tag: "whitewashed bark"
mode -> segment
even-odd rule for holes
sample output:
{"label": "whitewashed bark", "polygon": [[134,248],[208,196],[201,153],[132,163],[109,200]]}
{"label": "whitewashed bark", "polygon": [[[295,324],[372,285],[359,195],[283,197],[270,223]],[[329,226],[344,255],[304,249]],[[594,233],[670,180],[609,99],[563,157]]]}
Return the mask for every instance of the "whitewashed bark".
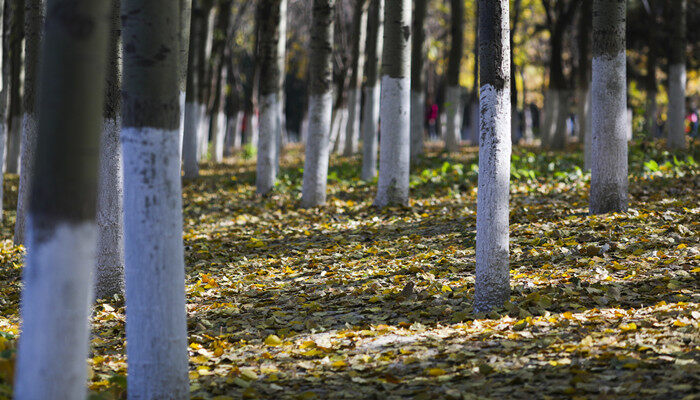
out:
{"label": "whitewashed bark", "polygon": [[206,105],[201,104],[198,132],[198,156],[200,161],[206,160],[209,143],[209,140],[211,116],[207,113],[207,109]]}
{"label": "whitewashed bark", "polygon": [[7,156],[5,164],[5,173],[19,174],[21,165],[20,161],[21,155],[21,116],[16,116],[12,118],[11,127],[9,133],[7,151]]}
{"label": "whitewashed bark", "polygon": [[308,132],[309,126],[309,120],[308,115],[304,115],[304,116],[301,123],[300,132],[300,143],[305,145],[307,141]]}
{"label": "whitewashed bark", "polygon": [[634,116],[632,108],[628,107],[626,111],[626,138],[628,142],[633,140],[633,120]]}
{"label": "whitewashed bark", "polygon": [[407,205],[409,196],[410,142],[410,77],[400,78],[392,78],[386,75],[382,79],[380,114],[381,126],[380,164],[377,193],[374,204],[379,207],[383,207],[392,204]]}
{"label": "whitewashed bark", "polygon": [[326,200],[326,193],[329,158],[329,138],[331,126],[331,118],[333,97],[331,92],[320,95],[311,95],[309,99],[309,116],[308,139],[306,144],[301,206],[306,208],[315,207],[324,204]]}
{"label": "whitewashed bark", "polygon": [[446,148],[448,152],[458,152],[460,148],[461,136],[462,115],[461,108],[461,88],[457,86],[458,87],[448,87],[446,91],[446,100],[445,105],[447,117],[446,134],[445,136]]}
{"label": "whitewashed bark", "polygon": [[258,146],[256,172],[256,192],[261,195],[266,195],[273,189],[276,179],[276,173],[278,137],[280,129],[279,96],[276,92],[265,96],[260,96],[260,134]]}
{"label": "whitewashed bark", "polygon": [[[129,397],[135,399],[166,399],[175,398],[170,391],[177,387],[176,393],[189,393],[186,320],[185,322],[184,253],[182,235],[182,206],[181,183],[178,154],[178,132],[161,129],[128,127],[122,130],[122,144],[124,171],[124,209],[129,211],[124,215],[126,296],[129,306],[126,323],[127,353],[129,364]],[[143,391],[132,393],[132,388],[138,388]]]}
{"label": "whitewashed bark", "polygon": [[534,142],[533,126],[533,122],[532,113],[528,106],[524,108],[523,115],[524,119],[523,124],[523,139],[525,144],[530,145]]}
{"label": "whitewashed bark", "polygon": [[337,154],[343,154],[345,147],[346,140],[345,139],[347,125],[347,121],[348,111],[347,107],[339,107],[334,115],[334,119],[332,122],[332,126],[333,132],[332,136],[333,152]]}
{"label": "whitewashed bark", "polygon": [[258,117],[255,113],[248,116],[245,133],[246,143],[247,144],[256,149],[258,145],[259,136],[258,121]]}
{"label": "whitewashed bark", "polygon": [[626,64],[625,53],[621,52],[615,57],[603,55],[593,58],[592,103],[592,148],[590,208],[592,214],[604,212],[627,210],[628,205],[628,196],[627,133],[626,74]]}
{"label": "whitewashed bark", "polygon": [[214,162],[219,163],[223,161],[224,153],[224,142],[226,131],[225,123],[226,119],[225,114],[221,111],[216,111],[214,116],[212,116],[213,120],[212,127],[215,129],[212,133],[212,156]]}
{"label": "whitewashed bark", "polygon": [[669,66],[669,91],[668,93],[669,101],[667,117],[668,123],[668,146],[672,149],[684,149],[688,148],[685,136],[685,113],[686,109],[685,96],[687,77],[685,64],[677,64]]}
{"label": "whitewashed bark", "polygon": [[481,107],[479,163],[477,206],[476,268],[475,310],[483,311],[491,309],[494,304],[501,304],[508,300],[509,286],[509,190],[511,145],[510,92],[509,88],[498,90],[490,85],[483,85],[481,89],[480,103]]}
{"label": "whitewashed bark", "polygon": [[186,95],[186,91],[180,91],[179,103],[181,112],[180,113],[180,119],[179,138],[180,158],[182,161],[183,151],[184,134],[185,124],[185,117]]}
{"label": "whitewashed bark", "polygon": [[[86,361],[89,343],[89,310],[91,302],[92,272],[95,261],[96,225],[92,222],[69,223],[63,222],[58,224],[50,236],[46,238],[44,230],[39,237],[31,228],[27,232],[27,246],[30,250],[27,254],[23,276],[24,286],[21,305],[22,331],[18,348],[14,399],[82,399],[86,397],[87,366]],[[27,221],[30,228],[33,216],[28,214]],[[45,360],[41,364],[36,360]]]}
{"label": "whitewashed bark", "polygon": [[0,221],[4,220],[3,210],[4,178],[2,168],[5,164],[6,156],[6,145],[8,137],[8,127],[6,121],[0,121],[0,172],[0,192]]}
{"label": "whitewashed bark", "polygon": [[379,142],[378,143],[379,121],[380,93],[380,89],[379,85],[365,87],[365,100],[363,122],[363,157],[361,179],[365,181],[372,181],[377,175],[377,166]]}
{"label": "whitewashed bark", "polygon": [[585,170],[590,171],[591,167],[592,159],[592,136],[593,138],[592,129],[592,95],[590,89],[589,94],[587,100],[588,105],[587,108],[587,124],[584,139],[584,156]]}
{"label": "whitewashed bark", "polygon": [[424,128],[425,110],[425,96],[423,92],[411,91],[411,142],[410,147],[411,159],[415,161],[415,158],[423,153]]}
{"label": "whitewashed bark", "polygon": [[105,299],[117,294],[124,294],[124,277],[123,267],[124,263],[123,242],[123,209],[122,205],[123,187],[122,160],[121,156],[120,135],[121,124],[119,120],[105,119],[103,123],[103,129],[100,147],[100,162],[96,218],[98,230],[95,278],[95,297]]}
{"label": "whitewashed bark", "polygon": [[18,198],[14,238],[14,244],[25,244],[25,233],[26,215],[28,208],[29,197],[31,184],[31,178],[33,175],[33,167],[37,141],[37,132],[38,122],[35,114],[30,114],[24,113],[22,121],[21,152],[21,169],[18,192]]}
{"label": "whitewashed bark", "polygon": [[224,145],[224,156],[227,157],[233,154],[232,149],[240,147],[240,128],[241,122],[242,112],[238,112],[234,115],[226,116],[226,131]]}
{"label": "whitewashed bark", "polygon": [[355,155],[358,151],[359,145],[361,102],[361,91],[357,89],[350,89],[348,96],[348,114],[346,126],[345,143],[343,154],[347,156]]}
{"label": "whitewashed bark", "polygon": [[198,134],[200,111],[200,105],[195,102],[187,102],[184,109],[186,114],[185,121],[186,125],[184,129],[183,146],[183,167],[184,177],[187,179],[193,179],[199,176],[199,167],[198,162],[199,158],[198,151]]}

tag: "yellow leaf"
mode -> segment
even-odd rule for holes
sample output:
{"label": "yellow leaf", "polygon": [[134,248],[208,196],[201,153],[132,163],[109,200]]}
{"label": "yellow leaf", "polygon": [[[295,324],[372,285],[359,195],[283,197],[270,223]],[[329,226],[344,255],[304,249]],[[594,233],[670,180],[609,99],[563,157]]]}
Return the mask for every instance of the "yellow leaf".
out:
{"label": "yellow leaf", "polygon": [[378,296],[375,296],[371,297],[368,301],[371,303],[375,303],[380,301],[380,298]]}
{"label": "yellow leaf", "polygon": [[331,366],[335,368],[343,368],[347,366],[347,364],[346,362],[342,360],[339,360],[332,363]]}
{"label": "yellow leaf", "polygon": [[633,331],[637,330],[637,325],[634,323],[630,323],[628,324],[622,324],[620,325],[620,329],[624,332]]}
{"label": "yellow leaf", "polygon": [[241,375],[242,377],[248,380],[257,380],[258,376],[256,372],[251,368],[242,368],[240,369]]}
{"label": "yellow leaf", "polygon": [[282,340],[276,335],[272,334],[273,335],[269,335],[265,340],[265,344],[269,346],[278,346],[282,344]]}
{"label": "yellow leaf", "polygon": [[431,368],[427,370],[427,374],[430,376],[440,376],[446,374],[446,371],[440,368]]}
{"label": "yellow leaf", "polygon": [[443,285],[441,289],[442,292],[444,293],[448,292],[452,292],[452,289],[448,286],[447,285]]}

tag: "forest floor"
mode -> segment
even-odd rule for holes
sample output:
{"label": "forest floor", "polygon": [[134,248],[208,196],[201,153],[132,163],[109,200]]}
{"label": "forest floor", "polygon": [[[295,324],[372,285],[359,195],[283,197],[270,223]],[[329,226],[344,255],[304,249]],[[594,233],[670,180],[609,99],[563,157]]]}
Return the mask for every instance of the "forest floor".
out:
{"label": "forest floor", "polygon": [[[485,316],[472,312],[476,210],[476,148],[467,148],[455,157],[433,151],[413,169],[410,207],[372,208],[375,184],[358,181],[360,158],[332,158],[327,206],[319,209],[300,210],[301,151],[294,146],[286,152],[276,193],[264,199],[254,195],[254,160],[232,159],[221,165],[205,165],[201,178],[184,184],[184,205],[191,396],[202,399],[361,399],[611,398],[700,399],[700,171],[697,145],[693,157],[674,157],[655,146],[635,147],[630,156],[630,211],[601,217],[587,215],[588,175],[580,171],[581,152],[551,153],[515,148],[511,192],[511,299],[504,309]],[[0,397],[9,395],[18,317],[22,249],[11,244],[17,177],[7,177],[5,213],[0,233],[0,354]],[[124,317],[123,299],[100,300],[94,310],[89,385],[94,398],[123,398],[125,390]]]}

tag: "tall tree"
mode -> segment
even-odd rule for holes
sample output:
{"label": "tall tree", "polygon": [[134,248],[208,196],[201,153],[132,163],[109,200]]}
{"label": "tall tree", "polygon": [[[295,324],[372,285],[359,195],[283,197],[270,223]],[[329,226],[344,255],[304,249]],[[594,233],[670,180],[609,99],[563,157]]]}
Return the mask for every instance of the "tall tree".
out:
{"label": "tall tree", "polygon": [[348,117],[347,128],[345,137],[346,141],[344,151],[344,155],[349,156],[357,153],[360,134],[362,86],[363,72],[365,60],[365,51],[367,31],[368,9],[369,0],[355,0],[355,8],[353,18],[353,30],[352,59],[350,85],[348,96]]}
{"label": "tall tree", "polygon": [[516,67],[514,53],[514,37],[518,27],[521,18],[522,0],[515,0],[513,3],[513,13],[512,24],[509,35],[510,56],[511,92],[511,136],[513,143],[516,143],[519,138],[520,132],[520,115],[518,111],[518,91],[516,77]]}
{"label": "tall tree", "polygon": [[121,139],[124,162],[124,207],[126,307],[128,311],[126,323],[127,355],[129,362],[128,394],[133,399],[184,399],[189,397],[189,391],[184,278],[184,253],[182,237],[182,198],[179,153],[179,127],[180,117],[178,80],[179,36],[179,9],[171,6],[170,0],[122,0],[122,10],[124,57],[122,103],[123,126]]}
{"label": "tall tree", "polygon": [[374,204],[379,207],[395,204],[407,206],[409,194],[410,144],[410,76],[411,2],[407,0],[396,0],[386,2],[384,17],[385,24],[384,33],[384,44],[382,59],[382,87],[380,107],[380,115],[381,123],[380,132],[382,143],[380,147],[380,163],[377,193]]}
{"label": "tall tree", "polygon": [[184,140],[185,118],[186,97],[189,57],[189,47],[191,23],[192,0],[178,0],[179,12],[179,48],[178,71],[179,72],[178,79],[180,94],[180,106],[181,110],[180,119],[180,130],[179,134],[180,148],[180,154],[182,159],[183,144]]}
{"label": "tall tree", "polygon": [[212,153],[212,161],[219,163],[223,161],[224,153],[225,119],[224,111],[223,107],[226,87],[225,83],[228,72],[226,60],[227,34],[231,20],[231,14],[232,0],[222,0],[219,4],[219,12],[217,16],[214,34],[214,39],[212,49],[212,93],[210,97],[211,121]]}
{"label": "tall tree", "polygon": [[186,97],[184,113],[184,127],[182,148],[183,160],[183,174],[185,179],[193,179],[199,176],[198,138],[199,122],[201,115],[201,101],[200,94],[201,88],[199,71],[200,67],[199,46],[200,44],[198,39],[201,35],[204,20],[203,13],[202,0],[194,0],[191,7],[189,48],[187,60],[186,89]]}
{"label": "tall tree", "polygon": [[121,25],[120,18],[120,0],[112,0],[111,28],[108,53],[105,104],[103,112],[103,126],[100,144],[100,156],[98,186],[97,221],[98,230],[97,251],[97,260],[95,274],[95,294],[97,298],[107,298],[117,294],[122,294],[124,289],[123,270],[124,259],[123,246],[123,205],[122,201],[123,189],[122,159],[120,144],[121,119],[120,110],[121,91],[120,58],[119,54]]}
{"label": "tall tree", "polygon": [[261,0],[257,6],[262,8],[256,13],[259,18],[260,33],[258,58],[261,66],[259,88],[260,119],[256,174],[256,188],[258,194],[266,195],[273,189],[276,179],[278,151],[278,139],[281,134],[282,122],[280,113],[284,78],[284,69],[285,47],[284,42],[280,36],[282,25],[282,18],[286,19],[287,0]]}
{"label": "tall tree", "polygon": [[668,147],[671,149],[687,149],[687,142],[685,136],[685,119],[686,105],[685,101],[686,91],[686,49],[687,43],[686,30],[687,0],[672,0],[672,12],[671,25],[672,29],[671,46],[669,57],[669,89],[668,94],[669,98],[668,113]]}
{"label": "tall tree", "polygon": [[331,87],[333,68],[332,59],[334,23],[333,18],[333,9],[335,5],[335,0],[313,0],[311,35],[309,75],[309,119],[308,136],[306,144],[301,206],[306,207],[314,207],[324,204],[326,200],[327,179],[329,158],[329,143],[333,97]]}
{"label": "tall tree", "polygon": [[461,139],[462,113],[461,91],[462,91],[459,80],[461,67],[461,61],[463,54],[463,40],[464,0],[451,0],[451,32],[450,36],[451,40],[447,73],[446,80],[447,80],[446,99],[445,105],[447,113],[446,142],[446,148],[448,152],[455,152],[459,151]]}
{"label": "tall tree", "polygon": [[411,56],[411,128],[410,155],[412,160],[423,153],[423,145],[425,125],[425,101],[423,69],[424,65],[423,63],[425,42],[425,19],[427,8],[427,0],[414,0],[413,21],[413,32]]}
{"label": "tall tree", "polygon": [[361,180],[370,181],[376,177],[377,170],[380,90],[379,80],[380,54],[383,47],[383,15],[384,0],[371,0],[368,16],[367,39],[366,49],[367,53],[367,59],[364,67],[364,103],[362,121],[363,159],[362,163]]}
{"label": "tall tree", "polygon": [[657,132],[658,128],[658,111],[657,96],[658,92],[656,75],[659,56],[659,33],[662,29],[659,25],[658,19],[659,15],[659,3],[652,0],[648,0],[644,4],[646,19],[646,40],[648,44],[648,50],[646,68],[646,73],[644,83],[646,93],[645,130],[649,139],[653,139]]}
{"label": "tall tree", "polygon": [[10,35],[9,39],[10,65],[10,91],[9,124],[8,128],[9,132],[7,149],[6,172],[15,174],[19,172],[21,148],[21,132],[22,108],[23,104],[21,86],[22,54],[22,43],[24,39],[24,0],[16,0],[8,3],[10,10]]}
{"label": "tall tree", "polygon": [[7,19],[6,5],[4,0],[0,0],[0,222],[3,218],[2,212],[3,208],[3,166],[5,165],[6,153],[6,145],[8,137],[8,130],[7,115],[9,100],[9,87],[10,64],[9,62],[6,36],[9,31],[7,28]]}
{"label": "tall tree", "polygon": [[590,214],[598,214],[628,210],[628,201],[627,126],[625,32],[626,2],[617,0],[594,0],[593,5],[592,90],[592,153],[590,195]]}
{"label": "tall tree", "polygon": [[589,1],[584,1],[579,15],[578,38],[578,54],[579,60],[578,65],[577,84],[578,96],[577,94],[578,107],[577,114],[579,134],[579,140],[584,143],[584,168],[590,170],[591,142],[590,105],[591,100],[590,91],[591,69],[591,61],[590,57],[591,47],[590,39],[592,18],[592,3]]}
{"label": "tall tree", "polygon": [[511,110],[510,97],[509,4],[508,0],[479,0],[480,103],[480,138],[477,207],[476,260],[475,294],[474,309],[478,312],[487,312],[504,304],[509,298],[510,291],[509,280],[509,191],[511,144],[510,114]]}
{"label": "tall tree", "polygon": [[28,255],[23,276],[24,287],[22,295],[22,333],[20,338],[14,389],[14,399],[85,399],[89,334],[88,322],[91,287],[91,274],[95,260],[94,251],[97,231],[95,221],[98,149],[102,118],[110,7],[107,1],[81,0],[49,0],[45,41],[42,51],[42,66],[39,78],[40,82],[38,136],[27,222]]}
{"label": "tall tree", "polygon": [[26,213],[31,185],[31,180],[35,155],[37,136],[37,116],[35,110],[36,105],[37,79],[39,64],[39,51],[41,44],[45,13],[45,0],[25,0],[25,48],[23,104],[24,108],[22,122],[20,179],[18,193],[18,199],[14,237],[15,244],[24,244],[25,236]]}

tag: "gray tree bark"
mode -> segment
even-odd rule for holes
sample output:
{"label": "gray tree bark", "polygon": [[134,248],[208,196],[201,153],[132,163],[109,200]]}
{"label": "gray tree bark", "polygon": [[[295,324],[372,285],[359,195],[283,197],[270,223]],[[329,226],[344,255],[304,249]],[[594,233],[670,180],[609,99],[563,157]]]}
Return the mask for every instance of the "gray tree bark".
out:
{"label": "gray tree bark", "polygon": [[510,297],[509,274],[509,196],[511,141],[510,66],[508,0],[479,0],[480,105],[480,137],[477,209],[476,264],[474,310],[478,312],[488,312],[503,305]]}
{"label": "gray tree bark", "polygon": [[446,150],[449,152],[456,152],[460,150],[462,118],[463,113],[461,99],[462,89],[459,81],[463,51],[463,38],[464,0],[451,0],[451,32],[450,36],[451,40],[447,73],[447,82],[446,99],[445,103],[447,115],[447,123],[445,140],[446,144]]}
{"label": "gray tree bark", "polygon": [[626,2],[618,0],[594,0],[593,5],[592,117],[592,149],[590,199],[590,214],[598,214],[625,211],[628,206],[627,123],[626,82],[625,32]]}
{"label": "gray tree bark", "polygon": [[126,301],[127,314],[126,327],[127,353],[129,364],[128,392],[131,399],[189,399],[189,391],[185,297],[184,251],[182,237],[182,198],[179,151],[179,131],[180,115],[178,77],[179,39],[179,8],[171,6],[170,0],[122,0],[124,56],[122,111],[123,124],[121,141],[124,161],[124,229]]}
{"label": "gray tree bark", "polygon": [[24,0],[16,0],[7,4],[10,8],[10,35],[9,39],[10,73],[10,100],[9,115],[8,119],[9,123],[8,128],[9,132],[5,168],[5,172],[15,174],[19,173],[21,148],[21,131],[22,109],[23,105],[21,88],[22,84],[21,76],[22,64],[22,44],[24,36]]}
{"label": "gray tree bark", "polygon": [[407,0],[387,1],[384,14],[384,44],[382,59],[382,88],[380,106],[381,132],[380,161],[377,194],[373,205],[380,207],[391,205],[407,205],[409,197],[410,141],[410,89],[411,61],[410,57],[411,21],[411,2]]}
{"label": "gray tree bark", "polygon": [[186,89],[184,115],[184,127],[182,148],[183,174],[185,179],[196,179],[199,175],[198,136],[201,107],[200,89],[201,91],[200,72],[199,41],[201,34],[202,24],[204,19],[202,5],[202,0],[195,0],[191,9],[190,36],[188,47],[189,47],[187,60]]}
{"label": "gray tree bark", "polygon": [[18,200],[14,238],[15,244],[24,244],[25,236],[26,215],[29,195],[31,188],[31,178],[33,174],[33,162],[35,158],[37,135],[37,116],[35,112],[36,102],[36,93],[38,89],[36,85],[39,66],[39,51],[41,44],[45,13],[45,0],[25,0],[25,53],[24,76],[24,111],[22,120],[21,139],[20,179],[18,193]]}
{"label": "gray tree bark", "polygon": [[379,55],[383,48],[383,16],[384,0],[371,0],[368,17],[367,38],[367,58],[364,70],[365,81],[363,90],[365,96],[362,120],[363,157],[362,162],[361,180],[370,181],[377,176],[379,117],[380,87],[379,80],[380,59]]}
{"label": "gray tree bark", "polygon": [[668,94],[669,98],[668,113],[668,139],[667,144],[669,149],[687,149],[688,145],[686,140],[685,127],[685,119],[686,105],[685,101],[687,76],[686,75],[686,55],[685,55],[687,40],[686,26],[687,0],[672,0],[672,28],[671,51],[669,59],[669,89]]}
{"label": "gray tree bark", "polygon": [[101,128],[110,12],[109,2],[89,0],[49,0],[45,41],[42,51],[42,64],[39,77],[39,120],[31,192],[28,199],[27,232],[28,252],[23,279],[22,308],[22,333],[19,343],[14,390],[14,399],[78,399],[86,397],[87,364],[92,271],[95,261],[96,228],[95,219],[99,136]]}
{"label": "gray tree bark", "polygon": [[6,33],[8,30],[4,23],[8,20],[5,17],[5,0],[0,0],[0,36],[0,221],[3,221],[3,184],[4,178],[3,174],[6,157],[6,145],[8,137],[8,123],[7,123],[9,99],[9,84],[10,66],[6,43]]}
{"label": "gray tree bark", "polygon": [[423,146],[425,127],[425,116],[426,110],[424,89],[423,64],[425,41],[425,17],[427,9],[427,0],[414,0],[413,27],[412,49],[411,58],[411,134],[410,153],[412,162],[424,152]]}
{"label": "gray tree bark", "polygon": [[329,143],[331,123],[332,103],[333,99],[331,87],[333,66],[332,62],[333,30],[334,26],[333,17],[333,9],[335,5],[335,0],[314,0],[311,33],[311,47],[309,71],[309,119],[308,136],[306,144],[301,206],[306,207],[314,207],[324,204],[326,200],[327,179],[329,158]]}
{"label": "gray tree bark", "polygon": [[351,74],[348,98],[348,117],[347,128],[345,137],[346,141],[343,154],[347,157],[357,153],[360,134],[362,86],[363,72],[365,60],[365,50],[367,31],[368,9],[369,0],[355,0],[355,13],[353,17],[353,41]]}

